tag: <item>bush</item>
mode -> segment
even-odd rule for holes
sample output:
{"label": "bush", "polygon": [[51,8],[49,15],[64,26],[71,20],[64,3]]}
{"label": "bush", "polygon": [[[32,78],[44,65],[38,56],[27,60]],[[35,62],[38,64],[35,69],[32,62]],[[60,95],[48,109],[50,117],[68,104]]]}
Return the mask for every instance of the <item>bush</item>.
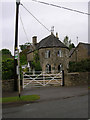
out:
{"label": "bush", "polygon": [[83,60],[79,62],[69,62],[69,72],[90,72],[90,66],[89,68],[90,64],[90,59],[85,59],[87,60]]}
{"label": "bush", "polygon": [[2,61],[2,78],[3,80],[12,79],[14,78],[14,59],[8,58],[7,59]]}

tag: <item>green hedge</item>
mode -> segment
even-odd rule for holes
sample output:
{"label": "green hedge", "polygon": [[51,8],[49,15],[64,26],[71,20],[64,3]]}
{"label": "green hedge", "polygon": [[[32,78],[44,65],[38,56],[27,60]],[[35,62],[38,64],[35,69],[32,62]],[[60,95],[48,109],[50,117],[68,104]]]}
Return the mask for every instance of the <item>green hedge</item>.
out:
{"label": "green hedge", "polygon": [[85,59],[87,60],[83,60],[79,62],[69,62],[69,72],[90,72],[90,59]]}

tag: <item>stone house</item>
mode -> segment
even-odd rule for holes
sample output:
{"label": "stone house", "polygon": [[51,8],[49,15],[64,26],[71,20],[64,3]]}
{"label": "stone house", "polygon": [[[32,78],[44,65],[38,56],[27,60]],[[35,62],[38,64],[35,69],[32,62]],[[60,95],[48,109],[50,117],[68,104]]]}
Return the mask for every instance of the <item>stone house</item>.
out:
{"label": "stone house", "polygon": [[71,50],[69,56],[69,61],[71,61],[78,62],[82,60],[89,59],[90,57],[90,44],[86,43],[82,43],[80,42],[77,46],[77,47]]}
{"label": "stone house", "polygon": [[50,33],[52,34],[48,36],[43,39],[38,43],[37,42],[37,38],[35,35],[32,39],[33,43],[31,49],[28,51],[27,56],[27,60],[31,66],[31,61],[33,61],[33,55],[35,50],[38,50],[40,60],[40,64],[43,72],[44,71],[45,71],[49,73],[50,72],[58,72],[56,71],[61,72],[59,71],[64,70],[66,73],[67,71],[69,60],[69,50],[67,46],[66,46],[59,40],[58,35],[57,33],[56,36],[52,33]]}

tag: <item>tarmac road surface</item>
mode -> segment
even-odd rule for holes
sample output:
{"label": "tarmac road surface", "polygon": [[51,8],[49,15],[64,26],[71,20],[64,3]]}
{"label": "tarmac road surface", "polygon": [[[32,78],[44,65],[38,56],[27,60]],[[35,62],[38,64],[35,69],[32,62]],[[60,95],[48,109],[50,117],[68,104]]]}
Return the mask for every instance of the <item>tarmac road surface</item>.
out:
{"label": "tarmac road surface", "polygon": [[87,86],[83,86],[81,87],[55,87],[37,88],[26,88],[22,93],[23,95],[32,94],[37,94],[41,96],[41,97],[39,101],[35,103],[33,103],[22,105],[17,106],[7,107],[4,106],[2,111],[3,113],[3,118],[88,118],[88,88]]}

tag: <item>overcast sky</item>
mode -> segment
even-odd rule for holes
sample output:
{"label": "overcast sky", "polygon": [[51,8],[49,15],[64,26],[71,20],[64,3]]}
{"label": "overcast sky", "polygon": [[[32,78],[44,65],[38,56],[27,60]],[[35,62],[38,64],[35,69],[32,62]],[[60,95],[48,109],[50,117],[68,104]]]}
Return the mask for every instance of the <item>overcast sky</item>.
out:
{"label": "overcast sky", "polygon": [[[21,0],[21,3],[38,19],[50,30],[51,30],[51,27],[54,26],[54,33],[55,35],[57,31],[58,33],[59,38],[62,42],[64,38],[67,35],[76,46],[77,44],[77,35],[78,37],[78,42],[81,42],[88,43],[88,15],[86,15],[69,11],[67,10],[54,7],[45,5],[29,0]],[[5,48],[9,49],[14,55],[15,34],[15,22],[16,12],[15,14],[16,6],[14,0],[9,0],[10,1],[6,2],[8,0],[3,0],[0,4],[0,7],[2,11],[2,17],[0,14],[0,23],[2,22],[1,26],[2,28],[2,47],[0,44],[0,50],[1,48]],[[42,39],[46,37],[51,34],[51,33],[47,31],[44,27],[35,20],[20,4],[20,9],[19,16],[21,16],[24,26],[26,32],[28,37],[28,41],[22,27],[22,25],[20,19],[19,20],[19,38],[18,43],[19,45],[23,44],[27,42],[32,42],[32,38],[33,36],[37,36],[38,40],[38,42]],[[74,9],[88,13],[88,1],[90,0],[41,0],[39,1],[44,1],[50,3]],[[0,37],[1,39],[1,35],[0,33]],[[61,1],[63,2],[60,2]]]}

